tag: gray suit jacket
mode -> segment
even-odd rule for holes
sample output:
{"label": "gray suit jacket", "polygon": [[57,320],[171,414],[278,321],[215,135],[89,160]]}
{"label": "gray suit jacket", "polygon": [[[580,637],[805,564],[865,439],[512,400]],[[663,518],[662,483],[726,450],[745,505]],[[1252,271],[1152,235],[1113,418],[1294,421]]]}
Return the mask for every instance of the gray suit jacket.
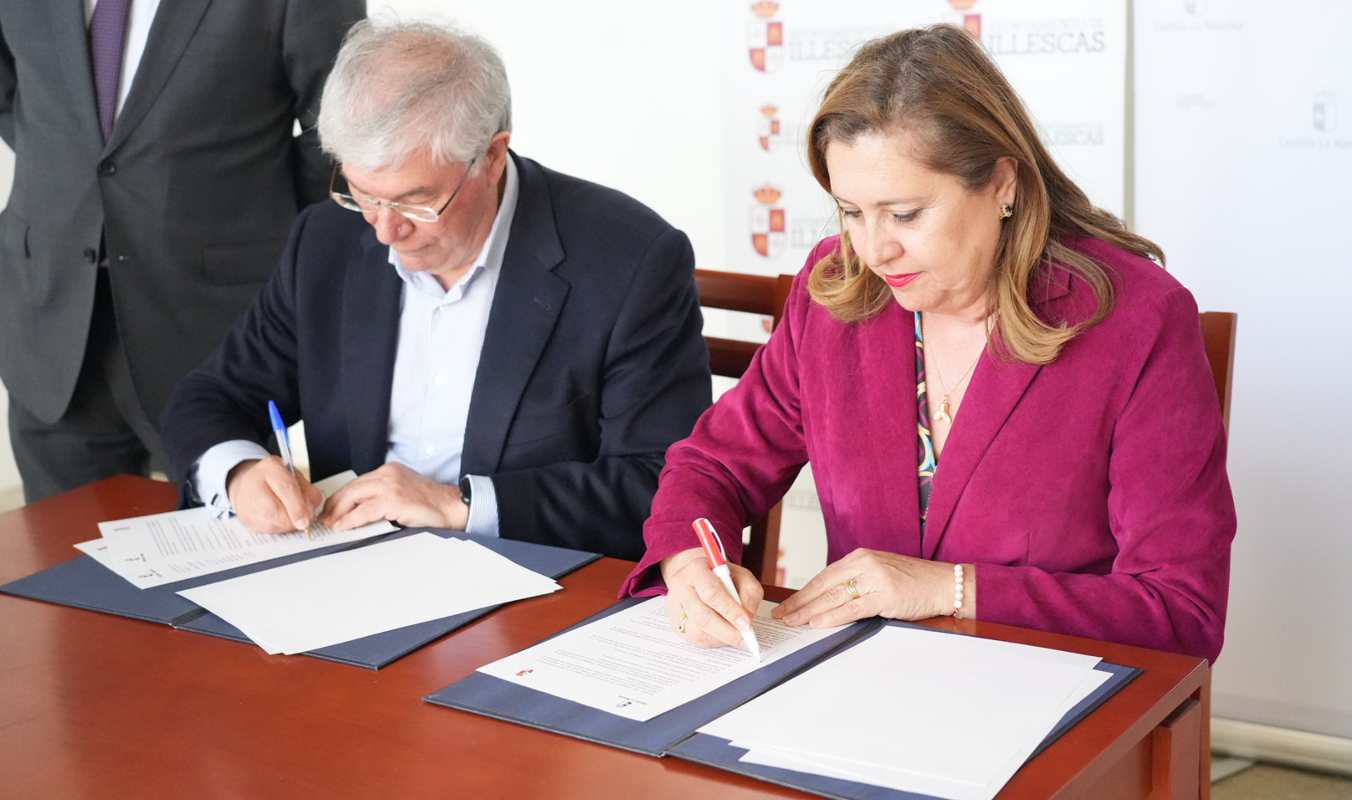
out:
{"label": "gray suit jacket", "polygon": [[[0,222],[0,375],[13,400],[43,420],[56,421],[68,406],[83,358],[92,311],[100,237],[104,238],[119,329],[140,401],[150,418],[157,421],[175,382],[204,358],[249,303],[275,265],[298,209],[324,196],[330,171],[313,131],[321,88],[347,27],[365,14],[363,0],[161,0],[139,67],[109,141],[104,142],[98,125],[82,0],[0,0],[0,134],[17,154],[13,190]],[[293,138],[296,119],[307,132]]]}

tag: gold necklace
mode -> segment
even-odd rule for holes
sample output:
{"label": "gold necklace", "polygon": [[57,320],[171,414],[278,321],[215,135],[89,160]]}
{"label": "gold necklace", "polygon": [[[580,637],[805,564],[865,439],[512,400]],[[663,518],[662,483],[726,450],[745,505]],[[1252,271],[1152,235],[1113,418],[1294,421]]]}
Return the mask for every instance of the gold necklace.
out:
{"label": "gold necklace", "polygon": [[[942,396],[939,412],[935,416],[935,420],[950,424],[953,420],[950,398],[953,392],[957,391],[974,371],[985,349],[984,345],[976,358],[950,390],[947,388],[936,359],[933,365],[935,376],[939,380]],[[990,328],[989,319],[985,323],[986,342],[988,343]],[[921,317],[922,327],[922,341],[923,333],[924,316],[922,313]]]}

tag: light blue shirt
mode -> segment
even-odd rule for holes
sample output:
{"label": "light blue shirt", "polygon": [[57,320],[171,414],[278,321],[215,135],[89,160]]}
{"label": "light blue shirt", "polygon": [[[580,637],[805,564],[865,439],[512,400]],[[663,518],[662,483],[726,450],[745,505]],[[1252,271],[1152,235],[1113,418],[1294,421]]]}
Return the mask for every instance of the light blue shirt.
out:
{"label": "light blue shirt", "polygon": [[[389,252],[389,261],[402,282],[398,338],[392,378],[386,462],[396,462],[443,484],[458,484],[470,399],[518,196],[519,180],[515,164],[508,158],[503,196],[490,233],[470,270],[448,289],[443,289],[431,274],[407,272],[393,247]],[[255,442],[232,439],[209,448],[199,460],[193,480],[198,496],[220,516],[234,513],[224,489],[229,471],[243,461],[265,457],[268,451]],[[495,488],[490,477],[471,475],[472,500],[466,532],[499,536],[499,519]]]}

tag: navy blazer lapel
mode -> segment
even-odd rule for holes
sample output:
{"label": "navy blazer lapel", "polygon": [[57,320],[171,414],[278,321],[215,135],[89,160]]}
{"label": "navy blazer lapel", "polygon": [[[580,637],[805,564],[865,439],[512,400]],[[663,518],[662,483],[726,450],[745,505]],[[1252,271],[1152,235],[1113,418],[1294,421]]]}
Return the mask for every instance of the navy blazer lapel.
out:
{"label": "navy blazer lapel", "polygon": [[363,250],[348,267],[343,295],[340,392],[347,405],[349,448],[352,468],[360,474],[382,465],[387,454],[391,388],[398,337],[402,283],[389,260],[389,248],[379,243],[369,225],[362,235]]}
{"label": "navy blazer lapel", "polygon": [[[989,350],[981,356],[943,451],[933,481],[923,546],[924,557],[933,558],[963,492],[992,442],[1026,392],[1041,366],[994,356]],[[1039,271],[1030,283],[1032,306],[1037,309],[1070,292],[1069,274],[1060,269]]]}
{"label": "navy blazer lapel", "polygon": [[[161,0],[149,32],[145,48],[123,107],[117,115],[105,152],[110,152],[120,145],[145,116],[172,74],[211,0]],[[201,91],[210,91],[210,87],[201,87]]]}
{"label": "navy blazer lapel", "polygon": [[469,407],[461,471],[468,474],[490,474],[498,469],[506,437],[526,386],[551,335],[570,286],[552,271],[565,257],[554,223],[554,212],[543,170],[534,162],[511,155],[517,165],[519,182],[518,200],[491,309]]}
{"label": "navy blazer lapel", "polygon": [[95,147],[102,147],[102,137],[99,126],[88,40],[88,28],[85,21],[82,0],[48,0],[51,4],[51,20],[52,33],[69,88],[73,106],[83,121]]}

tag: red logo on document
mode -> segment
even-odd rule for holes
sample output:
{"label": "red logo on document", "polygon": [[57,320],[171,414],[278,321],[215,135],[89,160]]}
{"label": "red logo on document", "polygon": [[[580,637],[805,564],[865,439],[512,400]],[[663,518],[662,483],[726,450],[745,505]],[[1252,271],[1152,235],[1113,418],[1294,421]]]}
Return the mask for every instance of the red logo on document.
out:
{"label": "red logo on document", "polygon": [[778,146],[782,130],[781,122],[778,116],[778,108],[772,104],[766,104],[759,109],[762,118],[759,124],[759,132],[757,140],[761,148],[767,152],[771,152]]}
{"label": "red logo on document", "polygon": [[775,72],[782,66],[784,59],[784,33],[783,22],[774,18],[779,10],[779,3],[774,0],[758,0],[749,5],[754,18],[748,25],[748,46],[751,63],[756,70],[762,72]]}
{"label": "red logo on document", "polygon": [[777,205],[783,193],[778,189],[768,183],[754,190],[754,196],[758,204],[752,208],[750,223],[752,245],[754,250],[763,257],[774,258],[780,256],[787,244],[787,222],[785,209]]}
{"label": "red logo on document", "polygon": [[515,674],[516,677],[521,678],[528,676],[534,672],[534,668],[528,668],[517,671]]}

